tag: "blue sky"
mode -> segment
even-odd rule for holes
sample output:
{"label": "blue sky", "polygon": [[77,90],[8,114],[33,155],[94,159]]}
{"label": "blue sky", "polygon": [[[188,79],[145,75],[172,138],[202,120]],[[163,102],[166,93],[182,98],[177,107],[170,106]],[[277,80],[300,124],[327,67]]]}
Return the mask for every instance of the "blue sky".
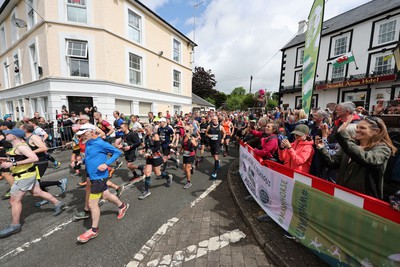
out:
{"label": "blue sky", "polygon": [[[202,2],[196,9],[196,20],[195,41],[198,46],[195,51],[195,61],[192,67],[199,66],[212,70],[216,77],[217,82],[216,89],[229,94],[236,87],[249,88],[250,75],[253,79],[252,93],[261,88],[270,91],[277,91],[279,86],[281,55],[280,49],[295,36],[298,29],[298,22],[307,18],[314,0],[286,0],[282,1],[270,0],[252,0],[248,1],[236,0],[140,0],[147,6],[180,31],[193,40],[193,28],[194,4]],[[325,20],[354,8],[370,0],[327,0],[325,10]]]}

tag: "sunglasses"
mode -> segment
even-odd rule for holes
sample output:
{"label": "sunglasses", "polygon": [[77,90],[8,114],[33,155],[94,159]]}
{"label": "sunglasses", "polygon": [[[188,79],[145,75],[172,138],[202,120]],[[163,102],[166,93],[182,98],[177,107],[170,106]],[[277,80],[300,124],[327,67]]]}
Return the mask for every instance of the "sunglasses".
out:
{"label": "sunglasses", "polygon": [[380,119],[378,117],[372,116],[368,116],[364,118],[366,121],[375,125],[380,129],[381,129],[381,126],[379,122]]}

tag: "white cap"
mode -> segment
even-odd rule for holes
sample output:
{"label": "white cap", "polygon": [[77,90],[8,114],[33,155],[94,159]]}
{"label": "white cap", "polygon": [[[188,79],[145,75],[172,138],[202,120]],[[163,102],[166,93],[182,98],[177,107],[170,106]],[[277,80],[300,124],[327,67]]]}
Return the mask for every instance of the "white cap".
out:
{"label": "white cap", "polygon": [[96,128],[93,124],[87,123],[85,124],[83,124],[80,128],[78,132],[77,131],[76,135],[81,135],[85,133],[90,130],[96,130]]}
{"label": "white cap", "polygon": [[166,122],[166,119],[163,117],[159,119],[158,122]]}

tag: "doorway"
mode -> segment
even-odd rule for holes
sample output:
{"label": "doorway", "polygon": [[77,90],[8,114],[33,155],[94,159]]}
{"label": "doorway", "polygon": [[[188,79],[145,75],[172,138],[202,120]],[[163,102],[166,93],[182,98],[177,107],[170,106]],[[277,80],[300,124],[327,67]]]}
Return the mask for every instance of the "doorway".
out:
{"label": "doorway", "polygon": [[74,111],[77,115],[81,112],[84,112],[85,107],[93,107],[93,98],[91,97],[84,97],[68,96],[68,110],[69,112]]}

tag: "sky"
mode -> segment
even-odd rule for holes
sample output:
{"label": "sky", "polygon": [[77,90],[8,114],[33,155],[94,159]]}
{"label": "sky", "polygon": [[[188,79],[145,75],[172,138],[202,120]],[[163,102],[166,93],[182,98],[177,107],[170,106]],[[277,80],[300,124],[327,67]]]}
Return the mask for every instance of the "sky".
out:
{"label": "sky", "polygon": [[[195,49],[193,68],[199,66],[211,71],[215,76],[217,83],[215,89],[228,94],[236,87],[242,87],[249,91],[250,83],[250,76],[253,76],[252,87],[253,93],[261,89],[269,91],[278,91],[279,86],[280,70],[282,54],[279,50],[294,37],[298,30],[298,22],[307,19],[314,0],[250,0],[246,1],[240,0],[140,0],[147,6],[169,23],[192,40],[198,45]],[[324,20],[328,19],[368,2],[370,0],[326,0]]]}

